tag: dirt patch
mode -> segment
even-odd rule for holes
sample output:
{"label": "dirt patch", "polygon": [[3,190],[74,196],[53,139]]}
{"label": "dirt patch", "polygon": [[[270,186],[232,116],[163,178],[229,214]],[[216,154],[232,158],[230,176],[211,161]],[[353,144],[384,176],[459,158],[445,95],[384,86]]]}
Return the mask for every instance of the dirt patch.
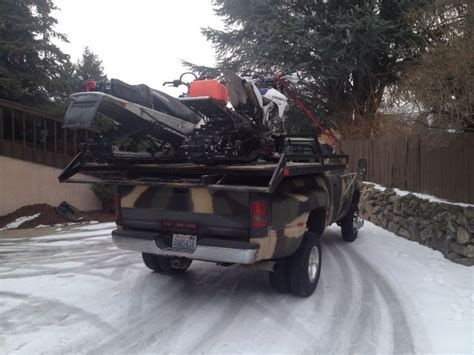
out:
{"label": "dirt patch", "polygon": [[[57,224],[67,224],[72,222],[64,218],[59,215],[58,214],[55,207],[45,204],[37,204],[33,205],[25,206],[7,215],[0,217],[0,229],[5,228],[8,224],[13,223],[19,219],[19,218],[33,216],[39,214],[37,217],[22,223],[15,229],[21,229],[34,228],[41,225],[46,226],[53,226]],[[111,222],[115,220],[115,217],[113,213],[106,213],[102,211],[80,212],[82,211],[75,210],[77,218],[76,223],[87,223],[91,221],[106,222]]]}

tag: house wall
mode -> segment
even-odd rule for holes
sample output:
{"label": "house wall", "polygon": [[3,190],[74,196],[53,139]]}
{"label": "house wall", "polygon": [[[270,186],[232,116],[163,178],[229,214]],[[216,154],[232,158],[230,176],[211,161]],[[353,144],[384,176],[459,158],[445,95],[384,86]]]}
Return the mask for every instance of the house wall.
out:
{"label": "house wall", "polygon": [[[54,206],[59,205],[62,201],[66,201],[81,210],[86,211],[101,209],[101,203],[89,189],[89,185],[85,184],[60,184],[57,178],[61,171],[60,169],[2,156],[0,156],[0,216],[10,213],[23,206],[35,204],[44,203]],[[86,178],[85,175],[77,174],[77,178]]]}

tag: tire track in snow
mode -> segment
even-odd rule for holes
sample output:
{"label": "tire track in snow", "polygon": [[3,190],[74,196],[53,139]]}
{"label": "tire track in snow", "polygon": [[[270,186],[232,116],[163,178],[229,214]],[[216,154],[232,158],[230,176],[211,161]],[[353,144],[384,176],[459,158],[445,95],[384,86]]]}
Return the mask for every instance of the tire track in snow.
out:
{"label": "tire track in snow", "polygon": [[[0,291],[0,297],[5,298],[9,298],[21,301],[20,304],[6,311],[0,313],[0,334],[5,335],[11,335],[19,332],[35,330],[35,327],[41,327],[60,324],[63,325],[73,324],[79,321],[84,321],[107,334],[114,333],[118,331],[109,324],[103,321],[98,315],[90,313],[80,308],[55,300],[14,292]],[[42,311],[40,314],[36,311],[39,307]],[[16,328],[13,324],[17,324]]]}
{"label": "tire track in snow", "polygon": [[[112,263],[107,263],[107,259],[103,260],[99,255],[93,259],[87,259],[81,263],[81,265],[70,267],[61,266],[61,264],[71,262],[70,260],[66,258],[55,267],[51,266],[50,267],[42,265],[29,265],[27,261],[23,263],[20,262],[16,264],[15,270],[27,269],[33,269],[33,271],[14,273],[0,274],[0,279],[15,279],[36,277],[62,274],[67,273],[71,273],[94,276],[104,278],[108,277],[102,273],[96,272],[98,270],[130,266],[137,263],[137,257],[132,253],[117,253],[111,253],[114,258],[119,257],[124,260],[116,260]],[[108,257],[107,252],[102,255]],[[72,262],[77,262],[77,261],[72,260]]]}
{"label": "tire track in snow", "polygon": [[[337,291],[335,303],[332,308],[333,314],[329,323],[326,327],[324,333],[324,337],[320,337],[324,345],[322,352],[329,353],[341,353],[347,347],[346,342],[347,337],[352,331],[355,325],[355,321],[360,315],[361,309],[358,307],[359,295],[356,291],[356,286],[354,281],[353,272],[348,262],[345,257],[333,244],[331,240],[326,239],[325,248],[323,245],[323,251],[326,250],[326,254],[330,255],[340,276],[339,281],[336,285]],[[328,271],[323,262],[322,268],[322,272],[326,271],[328,275],[332,270]],[[341,290],[341,284],[345,288]]]}
{"label": "tire track in snow", "polygon": [[[137,281],[135,291],[131,297],[128,312],[125,316],[123,326],[118,334],[114,334],[104,337],[100,342],[93,344],[87,349],[86,353],[91,354],[103,354],[126,353],[133,349],[136,351],[141,348],[145,347],[151,343],[146,340],[152,337],[156,340],[160,333],[161,329],[170,325],[170,320],[165,312],[161,312],[163,308],[169,307],[168,313],[176,311],[176,306],[179,301],[179,296],[186,287],[185,283],[179,281],[171,278],[154,283],[158,275],[150,273]],[[152,288],[158,284],[167,290],[166,294],[161,294]],[[145,297],[151,298],[146,309],[143,307]]]}
{"label": "tire track in snow", "polygon": [[[231,275],[227,275],[226,279],[226,290],[231,289],[231,292],[225,292],[225,300],[220,299],[219,302],[220,309],[216,313],[220,314],[213,320],[212,324],[199,335],[198,340],[189,346],[182,352],[187,353],[207,353],[211,352],[215,344],[232,325],[244,307],[245,307],[250,296],[250,292],[246,292],[243,296],[240,291],[238,292],[242,282],[240,279],[240,270],[231,270],[234,271]],[[222,296],[217,293],[216,297]]]}
{"label": "tire track in snow", "polygon": [[[0,279],[13,279],[28,278],[41,276],[67,274],[68,273],[75,274],[90,275],[95,277],[116,279],[120,278],[125,266],[135,265],[138,261],[136,253],[121,250],[114,247],[110,239],[110,234],[105,234],[96,228],[88,238],[87,232],[81,232],[82,236],[78,237],[76,232],[64,234],[60,237],[46,236],[46,244],[39,236],[34,240],[20,239],[15,246],[17,252],[10,250],[1,250],[0,259],[4,259],[1,265],[21,272],[6,272],[10,269],[0,270]],[[108,276],[98,271],[106,269],[116,269]],[[71,244],[67,246],[58,246],[53,244],[58,242]],[[63,266],[72,262],[81,264],[77,266]],[[3,240],[0,239],[0,248],[4,246]],[[79,240],[84,243],[75,243]],[[93,242],[88,241],[94,238]]]}
{"label": "tire track in snow", "polygon": [[376,295],[376,284],[372,279],[367,277],[353,261],[348,255],[343,248],[338,245],[339,243],[332,241],[332,246],[339,254],[343,258],[348,261],[351,275],[359,283],[361,291],[360,296],[356,301],[360,307],[357,316],[354,320],[350,334],[350,341],[348,347],[348,353],[360,353],[364,354],[377,352],[377,345],[380,338],[380,312],[377,310],[386,305],[380,303],[380,301]]}
{"label": "tire track in snow", "polygon": [[[209,272],[200,280],[195,280],[196,276],[191,272],[175,277],[156,274],[150,272],[148,276],[140,280],[128,312],[127,327],[123,332],[101,343],[99,347],[92,348],[91,353],[116,353],[128,353],[144,351],[155,346],[157,351],[163,352],[167,345],[172,345],[173,340],[187,321],[219,295],[215,291],[215,287],[219,288],[227,280],[222,275],[222,270],[216,269]],[[160,295],[158,287],[165,290],[164,298],[153,298],[154,294]],[[163,279],[167,280],[166,285],[160,285]],[[155,284],[150,278],[157,279]]]}
{"label": "tire track in snow", "polygon": [[345,248],[347,257],[354,261],[359,271],[364,274],[370,275],[374,284],[377,286],[387,306],[392,320],[393,332],[393,351],[396,353],[414,353],[415,351],[412,333],[406,316],[404,308],[399,299],[397,294],[382,274],[358,253],[354,248],[350,247],[351,248]]}

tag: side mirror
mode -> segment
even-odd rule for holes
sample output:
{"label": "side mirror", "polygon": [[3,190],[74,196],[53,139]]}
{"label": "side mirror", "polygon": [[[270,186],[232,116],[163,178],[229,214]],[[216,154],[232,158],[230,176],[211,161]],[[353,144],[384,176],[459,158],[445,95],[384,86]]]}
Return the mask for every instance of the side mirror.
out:
{"label": "side mirror", "polygon": [[368,164],[367,159],[359,159],[358,162],[358,166],[357,173],[362,176],[363,176],[364,178],[367,173],[368,168]]}

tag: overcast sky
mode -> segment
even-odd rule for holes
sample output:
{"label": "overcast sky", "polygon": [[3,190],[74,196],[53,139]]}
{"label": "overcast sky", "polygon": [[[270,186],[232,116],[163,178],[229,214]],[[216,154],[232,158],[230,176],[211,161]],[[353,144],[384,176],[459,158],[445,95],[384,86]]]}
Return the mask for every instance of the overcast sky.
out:
{"label": "overcast sky", "polygon": [[214,65],[214,51],[199,30],[203,27],[223,28],[220,19],[213,14],[211,0],[173,0],[169,1],[143,0],[53,0],[60,10],[54,13],[59,22],[57,30],[67,35],[70,43],[59,44],[64,52],[70,54],[74,63],[80,56],[86,45],[103,60],[104,69],[109,78],[118,78],[132,84],[144,83],[160,90],[163,81],[175,80],[184,69],[179,61],[183,59],[197,64]]}

